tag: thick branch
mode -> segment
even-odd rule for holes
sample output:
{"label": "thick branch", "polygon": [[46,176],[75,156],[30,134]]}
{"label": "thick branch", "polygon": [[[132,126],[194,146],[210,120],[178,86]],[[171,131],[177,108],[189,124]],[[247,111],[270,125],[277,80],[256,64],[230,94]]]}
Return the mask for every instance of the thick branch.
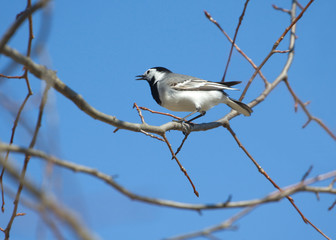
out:
{"label": "thick branch", "polygon": [[[10,48],[9,46],[5,46],[3,50],[3,54],[11,58],[15,61],[23,65],[34,75],[38,78],[43,80],[50,84],[54,89],[63,95],[70,100],[79,108],[84,112],[93,118],[114,126],[120,129],[126,129],[131,131],[138,132],[144,131],[161,135],[165,132],[171,130],[178,130],[183,131],[183,127],[182,124],[174,122],[169,122],[160,126],[155,126],[146,124],[142,124],[132,123],[124,121],[117,119],[117,117],[108,115],[99,111],[86,102],[83,97],[69,87],[57,77],[55,71],[49,70],[45,67],[34,62],[28,57],[24,56],[14,49]],[[220,126],[223,124],[216,122],[209,122],[211,123],[196,124],[189,129],[192,131],[203,131],[215,128]]]}

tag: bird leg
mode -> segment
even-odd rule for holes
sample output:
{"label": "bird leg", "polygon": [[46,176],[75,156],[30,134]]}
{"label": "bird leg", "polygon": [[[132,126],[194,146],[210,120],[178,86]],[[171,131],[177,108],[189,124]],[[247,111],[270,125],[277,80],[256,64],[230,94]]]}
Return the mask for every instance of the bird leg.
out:
{"label": "bird leg", "polygon": [[[198,112],[196,109],[195,111],[194,111],[190,113],[186,116],[183,118],[177,121],[180,122],[186,122],[186,119],[192,115]],[[188,122],[190,122],[189,120]]]}
{"label": "bird leg", "polygon": [[[194,120],[199,118],[205,115],[207,113],[204,111],[199,111],[201,110],[197,108],[196,110],[188,114],[188,115],[181,119],[176,122],[183,122],[190,123]],[[201,114],[187,121],[185,120],[189,117],[196,113],[198,112]]]}
{"label": "bird leg", "polygon": [[197,119],[205,115],[207,113],[205,111],[201,111],[199,115],[187,121],[187,123],[193,122],[192,121]]}

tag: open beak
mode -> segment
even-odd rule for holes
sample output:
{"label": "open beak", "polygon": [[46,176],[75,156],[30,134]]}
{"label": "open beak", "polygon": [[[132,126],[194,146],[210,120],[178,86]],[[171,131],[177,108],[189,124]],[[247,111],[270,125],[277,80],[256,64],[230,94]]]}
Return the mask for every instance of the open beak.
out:
{"label": "open beak", "polygon": [[135,80],[145,80],[144,75],[137,75],[136,77],[138,78]]}

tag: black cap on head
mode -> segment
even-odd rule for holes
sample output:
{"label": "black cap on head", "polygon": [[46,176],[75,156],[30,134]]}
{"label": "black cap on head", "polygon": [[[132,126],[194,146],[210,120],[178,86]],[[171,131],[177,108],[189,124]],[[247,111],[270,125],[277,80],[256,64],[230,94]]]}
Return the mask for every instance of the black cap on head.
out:
{"label": "black cap on head", "polygon": [[154,67],[150,69],[154,69],[160,72],[167,72],[171,73],[172,72],[168,69],[163,67]]}

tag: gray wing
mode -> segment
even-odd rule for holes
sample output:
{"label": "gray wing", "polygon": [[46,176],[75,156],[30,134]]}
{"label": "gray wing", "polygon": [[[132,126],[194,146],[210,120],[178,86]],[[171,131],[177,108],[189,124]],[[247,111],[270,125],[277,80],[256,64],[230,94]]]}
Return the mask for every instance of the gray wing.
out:
{"label": "gray wing", "polygon": [[187,91],[201,91],[222,90],[237,90],[239,89],[231,88],[231,86],[241,83],[239,81],[227,82],[213,82],[185,75],[177,74],[175,74],[171,76],[171,80],[169,84],[172,88],[176,90]]}

